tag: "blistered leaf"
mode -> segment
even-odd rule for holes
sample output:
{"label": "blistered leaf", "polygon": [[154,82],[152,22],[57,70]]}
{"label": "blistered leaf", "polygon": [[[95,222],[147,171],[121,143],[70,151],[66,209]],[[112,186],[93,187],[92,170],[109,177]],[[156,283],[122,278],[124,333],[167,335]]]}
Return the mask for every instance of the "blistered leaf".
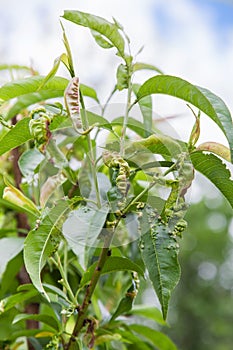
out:
{"label": "blistered leaf", "polygon": [[87,27],[90,29],[95,31],[104,36],[108,40],[109,40],[112,45],[117,48],[118,52],[121,57],[124,57],[124,46],[125,46],[123,37],[120,34],[117,26],[100,17],[79,11],[72,11],[66,10],[68,11],[64,11],[64,15],[62,17],[70,21],[82,26]]}
{"label": "blistered leaf", "polygon": [[141,240],[139,245],[142,257],[149,274],[149,277],[160,302],[164,319],[166,319],[168,308],[168,306],[172,291],[178,282],[180,277],[180,268],[178,260],[178,256],[179,246],[168,225],[164,224],[160,221],[151,213],[151,209],[146,208],[139,219],[141,234],[142,232]]}
{"label": "blistered leaf", "polygon": [[212,154],[205,154],[200,151],[196,151],[192,153],[191,152],[190,157],[195,169],[209,179],[220,191],[226,198],[232,207],[233,209],[233,195],[232,197],[233,189],[233,181],[231,178],[231,174],[229,170],[223,162],[219,158]]}
{"label": "blistered leaf", "polygon": [[120,64],[117,69],[117,85],[116,85],[118,90],[120,91],[128,88],[129,78],[128,69],[126,65],[122,64]]}
{"label": "blistered leaf", "polygon": [[61,233],[60,229],[63,221],[65,220],[66,216],[70,209],[68,203],[64,200],[60,200],[54,208],[52,208],[39,225],[38,229],[30,231],[25,241],[24,254],[24,259],[26,268],[32,282],[39,292],[45,296],[49,299],[47,294],[45,291],[41,281],[41,272],[48,258],[54,254],[58,248],[59,244],[61,240]]}
{"label": "blistered leaf", "polygon": [[208,90],[194,85],[180,78],[172,76],[164,75],[160,75],[151,78],[144,83],[139,90],[137,96],[139,100],[144,97],[153,94],[164,94],[180,98],[181,99],[190,103],[206,114],[208,116],[218,125],[225,135],[229,143],[231,151],[231,158],[233,162],[233,127],[232,120],[230,112],[224,102],[217,96]]}

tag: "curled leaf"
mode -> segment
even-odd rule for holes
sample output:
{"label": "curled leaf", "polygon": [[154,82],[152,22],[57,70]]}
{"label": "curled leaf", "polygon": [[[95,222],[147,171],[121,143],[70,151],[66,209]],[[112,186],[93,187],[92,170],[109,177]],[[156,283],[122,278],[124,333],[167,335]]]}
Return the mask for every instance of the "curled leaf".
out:
{"label": "curled leaf", "polygon": [[80,115],[80,106],[79,85],[79,79],[78,77],[74,77],[70,82],[67,87],[64,94],[65,103],[67,111],[72,121],[73,125],[75,129],[78,133],[82,132],[82,125]]}
{"label": "curled leaf", "polygon": [[4,188],[3,195],[3,199],[4,199],[15,205],[25,211],[36,216],[40,215],[40,213],[35,204],[19,190],[8,182],[9,181],[5,180],[7,187]]}
{"label": "curled leaf", "polygon": [[221,157],[229,162],[231,161],[231,157],[229,148],[219,143],[215,142],[207,142],[200,144],[197,148],[197,150],[204,151],[208,151],[217,155]]}

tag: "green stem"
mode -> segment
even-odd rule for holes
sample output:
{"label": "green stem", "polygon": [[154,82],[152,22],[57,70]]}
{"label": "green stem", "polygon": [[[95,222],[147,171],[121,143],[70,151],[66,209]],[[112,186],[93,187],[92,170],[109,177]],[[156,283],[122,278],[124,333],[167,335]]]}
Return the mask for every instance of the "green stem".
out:
{"label": "green stem", "polygon": [[[123,215],[124,214],[127,213],[127,212],[131,206],[138,202],[142,196],[146,193],[157,183],[159,179],[157,178],[149,184],[148,187],[144,188],[144,190],[138,194],[135,198],[133,198],[131,202],[121,211]],[[170,168],[165,171],[162,176],[163,177],[165,177],[167,175],[176,168],[177,164],[178,163],[173,163],[170,167]]]}
{"label": "green stem", "polygon": [[57,260],[53,259],[55,258],[50,258],[51,260],[55,265],[58,269],[61,275],[62,279],[63,286],[66,288],[68,294],[70,299],[74,304],[75,305],[77,305],[77,302],[73,293],[70,286],[66,276],[66,274],[61,263],[60,257],[59,256],[57,252],[55,254]]}
{"label": "green stem", "polygon": [[127,105],[124,120],[122,130],[121,140],[120,145],[120,153],[122,157],[124,157],[124,153],[126,133],[128,123],[130,107],[131,107],[131,101],[132,87],[131,78],[129,78],[129,82],[128,85],[129,85],[128,89],[127,100]]}
{"label": "green stem", "polygon": [[77,337],[79,334],[84,325],[85,320],[88,307],[90,305],[92,296],[94,292],[96,286],[98,282],[101,275],[101,272],[109,256],[109,248],[111,244],[114,233],[118,223],[119,223],[119,219],[115,224],[115,225],[111,230],[111,232],[109,228],[108,234],[109,233],[105,238],[104,245],[98,260],[97,265],[93,274],[89,285],[87,286],[83,302],[80,308],[79,307],[78,317],[71,336],[67,345],[65,349],[68,350],[72,347],[73,342],[75,342]]}

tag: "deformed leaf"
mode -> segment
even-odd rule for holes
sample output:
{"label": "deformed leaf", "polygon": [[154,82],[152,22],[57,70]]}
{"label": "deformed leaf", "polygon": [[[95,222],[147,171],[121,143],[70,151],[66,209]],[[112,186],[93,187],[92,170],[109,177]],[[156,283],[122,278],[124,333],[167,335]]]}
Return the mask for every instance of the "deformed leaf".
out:
{"label": "deformed leaf", "polygon": [[164,75],[159,75],[149,79],[143,84],[139,90],[137,95],[137,99],[139,100],[144,97],[153,94],[164,94],[176,97],[188,102],[195,106],[201,111],[205,113],[208,116],[218,125],[225,135],[229,143],[231,151],[231,158],[233,162],[233,127],[232,120],[230,112],[224,102],[217,96],[208,90],[194,85],[180,78],[174,76]]}
{"label": "deformed leaf", "polygon": [[195,169],[209,179],[220,191],[226,198],[233,209],[233,181],[231,178],[231,174],[229,170],[223,162],[218,157],[213,154],[205,154],[200,151],[196,151],[192,153],[191,152],[190,157]]}
{"label": "deformed leaf", "polygon": [[24,256],[25,266],[34,285],[38,291],[49,299],[47,293],[46,293],[42,284],[40,275],[43,268],[47,260],[57,249],[61,240],[61,233],[60,229],[63,221],[65,220],[66,214],[70,211],[68,203],[64,200],[60,200],[54,208],[52,208],[39,225],[39,228],[34,230],[30,231],[25,241]]}
{"label": "deformed leaf", "polygon": [[229,162],[231,161],[231,157],[229,148],[219,143],[215,142],[204,142],[197,147],[197,150],[210,152],[215,154],[228,161]]}
{"label": "deformed leaf", "polygon": [[66,10],[65,12],[64,10],[64,14],[62,17],[72,22],[82,26],[87,27],[92,30],[93,30],[106,38],[113,46],[117,48],[119,55],[124,58],[124,47],[125,45],[124,40],[120,33],[116,24],[111,23],[104,19],[98,16],[93,15],[79,11],[74,11]]}
{"label": "deformed leaf", "polygon": [[168,308],[168,306],[172,291],[178,282],[180,277],[180,268],[178,260],[178,256],[179,246],[175,237],[171,234],[171,230],[168,225],[164,224],[155,217],[153,217],[152,210],[151,208],[146,208],[141,214],[143,215],[139,218],[140,228],[142,234],[139,246],[143,260],[148,271],[150,279],[160,302],[164,319],[166,319]]}

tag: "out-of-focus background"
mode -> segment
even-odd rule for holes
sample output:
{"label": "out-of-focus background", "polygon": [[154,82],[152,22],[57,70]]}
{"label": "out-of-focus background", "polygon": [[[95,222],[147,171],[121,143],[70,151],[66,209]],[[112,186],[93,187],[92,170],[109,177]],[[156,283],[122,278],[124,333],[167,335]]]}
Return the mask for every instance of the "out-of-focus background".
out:
{"label": "out-of-focus background", "polygon": [[[64,9],[76,9],[102,16],[110,20],[113,16],[122,23],[131,40],[132,49],[135,54],[144,45],[143,51],[138,55],[138,60],[156,65],[166,73],[179,76],[193,83],[207,88],[222,98],[233,112],[233,1],[227,0],[94,0],[79,1],[75,0],[20,0],[0,0],[0,64],[6,63],[31,65],[42,74],[47,74],[53,64],[54,59],[63,52],[62,33],[59,21]],[[233,342],[232,326],[233,322],[233,228],[232,211],[229,206],[219,195],[217,191],[200,176],[192,191],[191,200],[194,204],[187,214],[189,228],[184,236],[181,252],[182,278],[174,296],[170,312],[171,329],[167,331],[182,350],[231,350]],[[73,49],[75,65],[81,80],[99,90],[101,97],[106,98],[107,91],[113,86],[112,78],[115,74],[118,59],[112,50],[102,50],[97,46],[87,30],[62,20]],[[156,100],[155,112],[161,117],[177,116],[169,122],[179,136],[187,138],[194,121],[187,107],[182,102],[160,95]],[[213,122],[203,116],[201,123],[201,142],[211,140],[226,143],[223,135],[215,126]],[[7,77],[0,77],[0,84]],[[140,75],[141,79],[148,77]],[[152,305],[154,299],[149,299]]]}

